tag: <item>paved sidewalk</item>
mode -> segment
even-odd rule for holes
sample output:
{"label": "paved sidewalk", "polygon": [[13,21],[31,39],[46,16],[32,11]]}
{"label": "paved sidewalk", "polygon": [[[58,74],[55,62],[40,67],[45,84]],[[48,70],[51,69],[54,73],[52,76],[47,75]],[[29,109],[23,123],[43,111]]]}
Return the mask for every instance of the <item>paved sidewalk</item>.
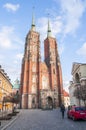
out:
{"label": "paved sidewalk", "polygon": [[11,116],[13,117],[9,120],[0,120],[1,124],[0,129],[1,130],[7,129],[5,128],[7,127],[13,123],[19,116],[21,112],[22,111],[18,110],[20,112],[15,116]]}
{"label": "paved sidewalk", "polygon": [[26,110],[21,110],[21,113],[19,117],[9,126],[5,129],[1,129],[4,130],[86,130],[86,121],[74,121],[70,119],[67,119],[67,116],[65,112],[65,117],[66,118],[62,119],[61,113],[59,109],[49,110],[39,110],[35,109],[35,110],[28,109]]}

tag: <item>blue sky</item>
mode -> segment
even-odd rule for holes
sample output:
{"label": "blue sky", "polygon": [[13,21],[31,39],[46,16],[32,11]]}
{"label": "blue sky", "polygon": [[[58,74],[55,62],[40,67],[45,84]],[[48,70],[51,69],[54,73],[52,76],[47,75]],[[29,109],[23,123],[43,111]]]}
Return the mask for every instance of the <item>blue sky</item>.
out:
{"label": "blue sky", "polygon": [[25,38],[27,34],[31,27],[32,15],[33,6],[35,6],[34,12],[35,16],[35,19],[36,29],[40,34],[40,36],[42,57],[43,60],[44,49],[43,51],[44,46],[43,41],[46,38],[47,34],[47,27],[48,15],[49,13],[50,24],[52,32],[52,36],[56,38],[57,40],[61,63],[62,66],[63,80],[64,87],[66,90],[69,85],[69,81],[72,80],[71,71],[73,62],[86,63],[86,0],[30,0],[32,1],[26,0],[0,0],[0,64],[5,71],[8,75],[12,82],[17,78],[21,79],[20,78],[21,66],[22,57],[24,53]]}

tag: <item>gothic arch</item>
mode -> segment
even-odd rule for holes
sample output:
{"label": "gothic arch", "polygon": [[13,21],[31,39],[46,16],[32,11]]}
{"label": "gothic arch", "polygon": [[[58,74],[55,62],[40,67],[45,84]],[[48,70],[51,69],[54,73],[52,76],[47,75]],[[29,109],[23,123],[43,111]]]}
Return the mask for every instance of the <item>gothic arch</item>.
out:
{"label": "gothic arch", "polygon": [[32,108],[36,108],[36,100],[34,96],[32,99]]}
{"label": "gothic arch", "polygon": [[75,75],[75,81],[76,83],[80,83],[80,81],[79,74],[77,72]]}
{"label": "gothic arch", "polygon": [[48,96],[47,99],[47,107],[51,109],[53,108],[53,101],[52,97]]}

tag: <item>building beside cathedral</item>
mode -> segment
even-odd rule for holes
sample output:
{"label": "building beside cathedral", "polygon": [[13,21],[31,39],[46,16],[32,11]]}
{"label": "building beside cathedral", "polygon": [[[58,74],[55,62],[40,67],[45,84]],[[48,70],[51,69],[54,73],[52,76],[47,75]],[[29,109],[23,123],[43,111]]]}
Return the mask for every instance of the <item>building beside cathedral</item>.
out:
{"label": "building beside cathedral", "polygon": [[[70,105],[84,106],[85,104],[84,100],[83,100],[80,98],[82,95],[83,99],[85,95],[86,97],[86,89],[84,89],[82,88],[85,87],[86,88],[86,63],[80,63],[74,62],[72,66],[72,73],[71,71],[72,77],[72,81],[70,81],[69,91],[70,99]],[[78,94],[77,96],[79,97],[77,99],[75,95],[74,97],[74,91],[77,90],[78,91],[77,95]],[[78,92],[81,91],[81,93]]]}
{"label": "building beside cathedral", "polygon": [[70,105],[70,100],[69,93],[63,89],[64,100],[64,104],[66,108]]}
{"label": "building beside cathedral", "polygon": [[40,42],[40,35],[36,30],[35,22],[34,21],[34,17],[32,17],[32,23],[31,28],[26,37],[24,55],[22,60],[21,79],[20,85],[21,99],[21,108],[25,109],[34,108],[56,108],[60,106],[64,99],[63,94],[63,88],[62,73],[60,59],[59,57],[57,43],[55,38],[53,36],[52,38],[51,32],[49,20],[48,21],[48,27],[47,36],[45,40],[44,41],[44,62],[41,61],[41,57]]}

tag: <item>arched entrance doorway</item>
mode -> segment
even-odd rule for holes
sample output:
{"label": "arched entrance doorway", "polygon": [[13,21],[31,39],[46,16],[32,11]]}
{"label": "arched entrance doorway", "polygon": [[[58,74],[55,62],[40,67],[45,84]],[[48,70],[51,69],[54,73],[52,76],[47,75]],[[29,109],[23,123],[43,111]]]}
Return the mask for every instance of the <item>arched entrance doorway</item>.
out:
{"label": "arched entrance doorway", "polygon": [[47,97],[47,108],[52,109],[53,107],[53,101],[51,97],[49,97],[51,96]]}
{"label": "arched entrance doorway", "polygon": [[32,108],[36,108],[35,99],[34,97],[32,100]]}

